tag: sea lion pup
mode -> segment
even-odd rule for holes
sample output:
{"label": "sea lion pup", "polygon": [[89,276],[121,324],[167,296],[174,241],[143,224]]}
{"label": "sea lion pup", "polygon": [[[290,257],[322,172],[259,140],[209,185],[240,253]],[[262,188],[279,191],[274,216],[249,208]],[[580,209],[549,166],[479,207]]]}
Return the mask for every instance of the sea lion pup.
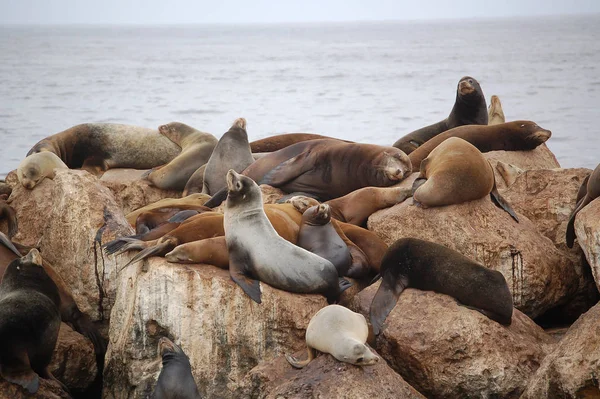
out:
{"label": "sea lion pup", "polygon": [[501,103],[498,96],[492,94],[490,104],[488,110],[488,125],[493,125],[505,123],[505,118],[502,107]]}
{"label": "sea lion pup", "polygon": [[154,390],[151,399],[174,399],[181,398],[190,399],[201,398],[198,389],[191,371],[191,365],[187,356],[180,347],[165,337],[160,337],[158,345],[158,352],[162,359],[162,368]]}
{"label": "sea lion pup", "polygon": [[496,188],[494,172],[491,166],[478,149],[461,138],[451,137],[434,149],[428,157],[421,162],[420,174],[413,184],[413,199],[415,203],[427,207],[436,207],[462,203],[482,198],[487,195],[491,196],[493,202],[508,213],[518,222],[518,219],[514,211],[506,201],[501,197]]}
{"label": "sea lion pup", "polygon": [[4,273],[0,287],[0,357],[0,375],[7,381],[20,385],[32,394],[37,392],[40,378],[56,380],[47,368],[51,360],[58,336],[61,321],[59,312],[60,298],[57,287],[42,266],[42,257],[36,249],[32,249],[27,255],[11,262]]}
{"label": "sea lion pup", "polygon": [[352,143],[354,142],[316,134],[304,133],[288,133],[284,134],[276,135],[257,140],[250,143],[251,151],[253,153],[267,153],[276,151],[297,143],[313,140],[322,139],[330,139],[339,140],[348,143]]}
{"label": "sea lion pup", "polygon": [[51,152],[45,151],[40,153],[35,153],[27,156],[20,164],[17,170],[17,176],[20,183],[27,189],[32,189],[45,178],[53,179],[55,175],[55,169],[68,169],[68,166],[55,154]]}
{"label": "sea lion pup", "polygon": [[374,365],[381,359],[365,344],[369,335],[368,326],[364,316],[339,305],[329,305],[319,310],[311,319],[306,331],[307,359],[302,362],[287,354],[285,356],[288,362],[295,368],[302,368],[309,364],[316,356],[315,350],[330,354],[340,361],[360,366]]}
{"label": "sea lion pup", "polygon": [[64,131],[48,137],[35,144],[27,155],[46,151],[54,153],[71,169],[81,168],[95,175],[102,175],[107,169],[116,168],[149,169],[169,162],[179,154],[181,148],[160,134],[156,130],[129,125],[106,123],[89,123],[74,126]]}
{"label": "sea lion pup", "polygon": [[491,126],[475,125],[461,126],[447,131],[438,135],[427,142],[411,153],[409,157],[414,168],[418,168],[422,160],[426,158],[436,147],[450,137],[456,137],[461,138],[475,146],[481,152],[486,152],[499,150],[512,151],[525,151],[532,150],[548,140],[551,136],[551,131],[540,127],[535,122],[520,120]]}
{"label": "sea lion pup", "polygon": [[[369,186],[386,187],[398,183],[413,171],[409,159],[402,151],[395,148],[368,144],[345,143],[338,140],[322,139],[298,143],[267,155],[257,160],[244,170],[242,174],[261,184],[267,184],[287,192],[305,192],[310,193],[324,200],[340,197],[360,188]],[[205,205],[211,207],[218,206],[226,196],[226,189],[215,194]]]}
{"label": "sea lion pup", "polygon": [[330,261],[336,268],[340,277],[345,276],[350,268],[351,260],[351,256],[348,247],[340,237],[331,222],[331,208],[326,204],[321,204],[309,208],[303,213],[302,222],[300,226],[297,245],[305,249]]}
{"label": "sea lion pup", "polygon": [[317,293],[325,295],[330,303],[337,300],[343,289],[338,282],[338,272],[332,263],[314,254],[287,241],[279,236],[268,219],[263,209],[262,194],[258,185],[250,178],[229,169],[227,176],[228,195],[224,210],[224,230],[229,254],[230,274],[232,278],[254,302],[261,303],[261,293],[258,279],[276,288],[295,293]]}
{"label": "sea lion pup", "polygon": [[181,147],[181,153],[178,155],[167,164],[150,172],[145,178],[154,186],[166,190],[183,190],[189,179],[198,168],[207,163],[218,141],[212,134],[202,132],[188,125],[178,122],[172,122],[165,125],[161,125],[158,130],[164,136],[177,145]]}
{"label": "sea lion pup", "polygon": [[457,252],[442,245],[414,238],[401,238],[391,245],[382,260],[381,269],[382,282],[373,299],[370,309],[370,319],[375,335],[380,333],[383,323],[396,304],[400,295],[405,288],[416,288],[422,290],[433,291],[452,296],[467,307],[478,311],[493,320],[505,325],[511,325],[513,306],[512,297],[505,279],[501,273],[487,268]]}
{"label": "sea lion pup", "polygon": [[592,201],[600,196],[600,163],[590,175],[586,178],[582,184],[582,188],[585,183],[585,195],[580,197],[583,191],[580,186],[578,194],[579,199],[575,208],[571,214],[566,229],[566,243],[569,248],[573,247],[576,236],[574,226],[575,219],[578,213]]}
{"label": "sea lion pup", "polygon": [[8,237],[11,238],[18,232],[18,224],[16,212],[3,198],[4,197],[0,196],[0,220],[5,219],[7,220],[8,230]]}
{"label": "sea lion pup", "polygon": [[239,173],[254,162],[248,141],[248,136],[246,130],[246,120],[243,118],[238,118],[234,122],[230,129],[220,138],[208,161],[204,172],[202,193],[211,195],[226,187],[225,176],[230,168]]}
{"label": "sea lion pup", "polygon": [[488,115],[485,97],[479,84],[473,77],[465,76],[458,83],[455,103],[449,116],[445,119],[437,123],[424,127],[406,135],[395,142],[393,146],[402,150],[407,154],[409,154],[423,144],[440,133],[458,126],[467,125],[488,125]]}
{"label": "sea lion pup", "polygon": [[206,168],[207,164],[204,164],[194,172],[188,180],[182,193],[182,197],[185,197],[189,195],[197,193],[201,193],[203,188],[204,182],[204,175]]}
{"label": "sea lion pup", "polygon": [[139,215],[144,212],[170,207],[176,207],[182,210],[189,209],[195,209],[200,206],[204,205],[206,201],[210,199],[209,195],[197,193],[181,198],[166,198],[140,208],[126,215],[126,219],[132,227],[135,227],[136,221]]}

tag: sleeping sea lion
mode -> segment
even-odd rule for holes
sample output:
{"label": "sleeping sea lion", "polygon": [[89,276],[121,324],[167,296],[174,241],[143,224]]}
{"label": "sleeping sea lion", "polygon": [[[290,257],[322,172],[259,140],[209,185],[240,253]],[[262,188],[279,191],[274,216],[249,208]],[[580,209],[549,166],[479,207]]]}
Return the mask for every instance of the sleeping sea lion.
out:
{"label": "sleeping sea lion", "polygon": [[160,208],[177,207],[182,210],[187,209],[196,209],[196,207],[204,205],[206,201],[211,197],[205,194],[197,193],[181,198],[166,198],[140,208],[126,215],[126,219],[131,226],[135,228],[136,220],[140,214],[149,211],[160,209]]}
{"label": "sleeping sea lion", "polygon": [[339,140],[348,143],[352,143],[354,142],[321,135],[308,133],[288,133],[286,134],[276,135],[257,140],[250,143],[251,150],[253,154],[260,153],[267,153],[276,151],[297,143],[313,140],[322,139],[328,139]]}
{"label": "sleeping sea lion", "polygon": [[32,189],[45,178],[53,179],[55,175],[55,169],[68,169],[68,166],[55,154],[52,152],[44,151],[39,153],[35,153],[27,156],[20,164],[17,170],[17,176],[20,183],[27,189]]}
{"label": "sleeping sea lion", "polygon": [[580,187],[578,194],[579,200],[577,203],[576,207],[571,214],[566,229],[566,242],[568,247],[572,249],[576,236],[574,226],[575,219],[578,213],[592,201],[600,196],[600,163],[590,175],[586,178],[582,184],[582,188],[585,183],[585,195],[580,197],[583,191]]}
{"label": "sleeping sea lion", "polygon": [[150,399],[200,399],[201,397],[191,371],[191,367],[189,359],[180,347],[165,337],[160,337],[158,345],[158,352],[162,359],[162,368],[152,395]]}
{"label": "sleeping sea lion", "polygon": [[505,123],[505,118],[502,107],[501,103],[498,96],[492,95],[490,104],[488,110],[488,125],[493,125]]}

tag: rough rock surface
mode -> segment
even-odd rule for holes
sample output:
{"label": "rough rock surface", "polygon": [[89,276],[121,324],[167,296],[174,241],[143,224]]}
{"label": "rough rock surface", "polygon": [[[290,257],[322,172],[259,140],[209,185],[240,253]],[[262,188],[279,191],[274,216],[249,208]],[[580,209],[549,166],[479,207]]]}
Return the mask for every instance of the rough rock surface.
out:
{"label": "rough rock surface", "polygon": [[520,223],[515,222],[507,213],[494,205],[488,196],[482,199],[461,204],[426,209],[412,205],[412,198],[395,206],[375,213],[369,218],[368,227],[377,234],[389,245],[403,237],[414,237],[442,244],[463,254],[491,269],[500,271],[504,276],[512,293],[515,306],[532,318],[539,316],[547,310],[566,302],[576,293],[578,286],[578,277],[576,272],[568,265],[568,261],[549,239],[540,234],[533,223],[524,216],[519,215]]}
{"label": "rough rock surface", "polygon": [[149,185],[146,180],[140,180],[142,175],[146,172],[145,170],[127,169],[110,169],[101,177],[100,182],[111,190],[117,203],[121,208],[125,215],[135,210],[164,198],[181,198],[182,191],[170,190],[163,190]]}
{"label": "rough rock surface", "polygon": [[[297,370],[290,366],[283,356],[260,364],[247,375],[242,386],[235,396],[240,398],[265,399],[290,398],[302,399],[323,398],[366,398],[373,397],[385,399],[405,399],[409,398],[420,399],[424,397],[408,384],[383,361],[373,366],[361,367],[337,361],[334,357],[328,354],[322,354],[301,370]],[[297,352],[296,356],[302,358],[306,357],[306,351]]]}
{"label": "rough rock surface", "polygon": [[100,244],[121,236],[132,234],[132,230],[110,191],[99,183],[97,178],[85,171],[77,170],[57,171],[54,180],[45,179],[31,191],[19,185],[13,190],[11,206],[16,210],[19,223],[19,233],[13,238],[17,242],[26,245],[39,247],[43,257],[51,263],[69,287],[80,309],[94,320],[108,319],[115,293],[113,284],[116,264],[115,258],[104,256]]}
{"label": "rough rock surface", "polygon": [[[444,398],[517,398],[525,388],[528,380],[538,367],[544,357],[554,344],[554,340],[525,315],[515,309],[511,326],[504,326],[475,311],[462,306],[452,297],[434,292],[422,291],[408,288],[402,293],[395,307],[387,318],[382,333],[377,337],[375,349],[409,384],[427,397]],[[361,313],[367,317],[373,297],[379,286],[378,282],[364,290],[354,298],[350,308]]]}
{"label": "rough rock surface", "polygon": [[600,291],[600,199],[595,199],[578,213],[575,219],[575,230],[577,241],[583,250],[591,269],[597,287]]}
{"label": "rough rock surface", "polygon": [[526,399],[549,398],[574,398],[583,399],[600,398],[600,304],[597,304],[573,324],[557,346],[543,361],[541,365],[530,381],[522,398]]}
{"label": "rough rock surface", "polygon": [[167,336],[179,344],[189,357],[193,374],[202,395],[213,398],[230,398],[246,374],[261,361],[305,348],[304,334],[310,318],[328,302],[321,295],[297,295],[274,289],[261,282],[262,304],[254,303],[231,279],[228,271],[205,265],[174,265],[154,256],[148,260],[148,272],[141,272],[142,265],[133,265],[123,270],[119,275],[116,301],[112,311],[109,336],[110,340],[104,375],[104,398],[145,398],[153,390],[160,364],[152,361],[157,359],[157,341],[162,336]]}
{"label": "rough rock surface", "polygon": [[64,391],[57,381],[40,379],[40,387],[36,394],[32,395],[18,385],[7,382],[0,378],[0,398],[7,399],[68,399],[73,398]]}
{"label": "rough rock surface", "polygon": [[272,204],[277,203],[277,201],[283,197],[286,193],[278,188],[273,187],[265,184],[261,184],[260,187],[262,193],[263,199],[263,203],[268,204]]}
{"label": "rough rock surface", "polygon": [[77,391],[83,391],[89,387],[94,380],[97,374],[97,370],[96,359],[93,346],[91,342],[80,334],[74,331],[66,323],[61,323],[61,326],[58,339],[49,369],[55,377],[65,384],[70,390]]}

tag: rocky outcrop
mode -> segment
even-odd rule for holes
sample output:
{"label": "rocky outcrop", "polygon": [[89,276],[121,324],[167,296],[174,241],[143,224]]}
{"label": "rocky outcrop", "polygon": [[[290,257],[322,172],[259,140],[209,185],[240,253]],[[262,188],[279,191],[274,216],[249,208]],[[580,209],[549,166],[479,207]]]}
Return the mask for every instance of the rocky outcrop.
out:
{"label": "rocky outcrop", "polygon": [[535,225],[524,216],[519,213],[520,223],[515,222],[507,213],[494,205],[488,196],[482,199],[461,204],[426,209],[412,205],[411,199],[387,209],[375,213],[369,218],[368,226],[389,245],[403,237],[414,237],[442,244],[463,254],[491,269],[499,271],[504,275],[512,294],[515,307],[533,318],[556,306],[566,302],[576,293],[578,286],[578,276],[563,255],[550,240],[539,233]]}
{"label": "rocky outcrop", "polygon": [[141,272],[142,265],[132,265],[119,273],[116,301],[112,311],[109,335],[110,339],[104,375],[104,398],[145,398],[153,390],[160,366],[157,360],[157,340],[162,336],[167,336],[182,347],[190,359],[193,375],[203,396],[214,398],[231,398],[245,375],[261,361],[305,348],[304,334],[310,318],[328,302],[321,295],[297,295],[278,290],[261,282],[262,304],[255,303],[232,281],[228,271],[205,265],[176,265],[167,263],[164,259],[155,257],[148,260],[148,272]]}
{"label": "rocky outcrop", "polygon": [[92,383],[96,377],[97,371],[96,359],[93,346],[91,342],[80,334],[74,331],[66,323],[61,323],[60,331],[57,342],[49,369],[55,377],[63,383],[71,390],[75,392],[81,392],[88,388]]}
{"label": "rocky outcrop", "polygon": [[286,193],[280,189],[264,184],[263,183],[260,187],[262,193],[263,199],[263,203],[268,204],[274,204],[283,197]]}
{"label": "rocky outcrop", "polygon": [[600,398],[600,304],[597,304],[573,324],[552,353],[545,358],[537,371],[530,381],[527,389],[521,398],[525,399],[550,398],[562,398],[583,399]]}
{"label": "rocky outcrop", "polygon": [[147,180],[141,180],[142,175],[147,172],[145,170],[127,169],[110,169],[104,173],[100,180],[102,184],[111,190],[117,203],[123,211],[125,215],[135,210],[164,198],[181,198],[182,191],[168,190],[163,190],[149,185]]}
{"label": "rocky outcrop", "polygon": [[62,170],[57,172],[54,180],[45,179],[31,191],[17,185],[13,191],[11,205],[15,208],[19,222],[19,232],[13,240],[22,244],[39,247],[44,258],[49,261],[67,284],[81,310],[95,320],[108,319],[115,295],[114,282],[116,263],[114,257],[103,256],[101,244],[120,236],[132,234],[132,230],[110,191],[99,183],[97,178],[84,171],[78,170]]}
{"label": "rocky outcrop", "polygon": [[[382,333],[377,337],[375,349],[409,384],[427,397],[444,398],[483,398],[488,397],[517,398],[525,388],[528,380],[555,342],[529,318],[515,309],[511,326],[503,326],[478,312],[462,306],[453,298],[439,293],[409,289],[402,293],[397,304],[387,318]],[[356,295],[350,307],[368,317],[369,307],[380,284],[375,284]]]}
{"label": "rocky outcrop", "polygon": [[575,219],[575,230],[577,241],[581,247],[591,268],[592,272],[597,287],[600,291],[600,199],[595,199],[578,213]]}
{"label": "rocky outcrop", "polygon": [[53,380],[48,380],[40,379],[40,386],[37,392],[33,395],[29,394],[26,390],[15,384],[10,383],[0,379],[0,398],[21,399],[73,399],[68,393],[63,390],[59,383]]}
{"label": "rocky outcrop", "polygon": [[[302,370],[293,369],[282,356],[270,361],[262,363],[250,371],[235,396],[239,398],[266,399],[291,398],[299,399],[326,398],[362,398],[375,397],[385,399],[423,399],[425,398],[407,383],[384,362],[380,362],[372,366],[360,367],[338,361],[330,355],[323,353]],[[306,351],[296,353],[297,357],[304,358]]]}

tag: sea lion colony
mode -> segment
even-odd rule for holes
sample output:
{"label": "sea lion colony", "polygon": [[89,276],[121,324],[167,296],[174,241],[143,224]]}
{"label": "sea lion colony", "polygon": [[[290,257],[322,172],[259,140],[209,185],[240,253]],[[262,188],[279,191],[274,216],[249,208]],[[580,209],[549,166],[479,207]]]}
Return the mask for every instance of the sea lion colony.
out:
{"label": "sea lion colony", "polygon": [[[480,84],[470,76],[459,80],[455,105],[447,119],[404,136],[392,146],[361,144],[308,133],[280,135],[249,142],[246,119],[238,118],[220,140],[183,123],[172,122],[154,129],[112,124],[82,124],[45,138],[32,148],[17,170],[18,181],[31,191],[45,178],[52,179],[56,169],[81,168],[97,176],[112,168],[151,169],[142,177],[152,186],[197,194],[155,202],[127,215],[128,222],[137,230],[135,236],[121,237],[104,245],[108,255],[140,250],[123,268],[152,256],[163,256],[171,263],[205,263],[229,270],[232,279],[254,302],[261,303],[261,283],[289,292],[322,294],[333,304],[352,283],[348,278],[367,284],[382,280],[370,308],[370,324],[375,335],[385,329],[385,320],[406,287],[434,291],[452,296],[466,306],[503,325],[510,325],[514,303],[503,275],[437,243],[409,238],[401,239],[389,247],[365,225],[370,214],[408,200],[415,206],[436,207],[476,200],[488,196],[518,224],[517,215],[496,190],[493,170],[481,153],[494,150],[517,151],[532,150],[549,139],[552,133],[529,121],[505,122],[499,99],[494,95],[488,112]],[[46,369],[56,338],[59,316],[93,341],[97,354],[104,355],[105,341],[78,308],[63,281],[42,260],[37,250],[23,247],[0,234],[0,313],[8,315],[0,320],[0,377],[36,393],[40,378],[54,378]],[[364,317],[338,305],[331,305],[316,313],[305,331],[309,358],[303,362],[286,355],[290,364],[299,369],[315,358],[314,349],[331,354],[338,360],[362,366],[378,363],[380,358],[365,345],[370,327]],[[188,359],[182,349],[164,337],[157,346],[164,365],[152,397],[165,398],[179,389],[190,397],[199,397]],[[575,238],[572,226],[577,213],[600,194],[598,190],[598,168],[582,185],[580,198],[567,229],[567,241],[571,246]],[[12,189],[1,182],[0,217],[8,220],[10,238],[18,229],[16,216],[6,199]],[[259,184],[267,184],[289,193],[286,203],[264,205]],[[34,298],[22,309],[4,304],[28,297]],[[420,172],[412,187],[400,184],[412,173]],[[216,208],[225,200],[223,211]]]}

